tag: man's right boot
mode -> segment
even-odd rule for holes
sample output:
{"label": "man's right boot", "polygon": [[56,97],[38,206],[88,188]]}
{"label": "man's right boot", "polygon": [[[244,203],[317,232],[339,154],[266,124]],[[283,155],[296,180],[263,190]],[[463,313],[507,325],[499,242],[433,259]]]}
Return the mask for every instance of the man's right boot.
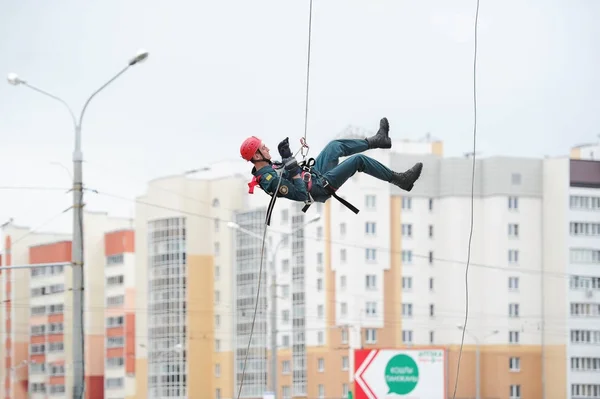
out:
{"label": "man's right boot", "polygon": [[389,134],[389,121],[385,117],[380,120],[380,127],[376,135],[365,139],[369,145],[369,149],[381,148],[382,149],[388,149],[392,147],[391,139],[388,134]]}
{"label": "man's right boot", "polygon": [[419,162],[414,165],[413,167],[402,173],[392,172],[392,177],[390,181],[393,184],[406,191],[411,191],[415,183],[421,175],[423,164]]}

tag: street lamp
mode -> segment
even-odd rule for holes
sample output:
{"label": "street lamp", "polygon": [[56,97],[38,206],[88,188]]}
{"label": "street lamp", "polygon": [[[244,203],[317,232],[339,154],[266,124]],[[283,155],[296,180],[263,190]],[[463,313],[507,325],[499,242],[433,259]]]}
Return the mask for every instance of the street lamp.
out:
{"label": "street lamp", "polygon": [[145,61],[148,57],[148,51],[140,50],[128,63],[125,67],[92,94],[85,102],[78,120],[70,106],[62,99],[48,92],[29,84],[26,80],[22,79],[15,73],[8,74],[8,83],[17,86],[22,85],[58,101],[66,107],[72,119],[75,136],[75,142],[73,156],[73,234],[72,257],[72,280],[73,302],[72,308],[73,314],[73,334],[72,338],[74,374],[73,393],[73,398],[82,398],[85,384],[84,371],[83,300],[84,302],[83,287],[83,188],[82,163],[83,159],[81,148],[81,129],[83,117],[90,102],[96,95],[125,72],[132,66]]}
{"label": "street lamp", "polygon": [[[462,331],[463,330],[473,338],[476,343],[476,399],[481,399],[480,386],[480,342],[479,338],[475,335],[464,329],[464,326],[458,324],[457,328]],[[484,340],[500,332],[498,330],[494,330],[493,332],[485,337],[484,336]]]}
{"label": "street lamp", "polygon": [[[288,233],[283,233],[282,237],[276,245],[272,249],[268,247],[271,257],[270,264],[272,265],[271,270],[271,310],[270,314],[271,322],[271,390],[275,399],[277,398],[277,327],[276,323],[277,317],[277,290],[276,279],[277,275],[276,258],[279,247],[287,237],[303,229],[308,225],[320,220],[321,217],[318,213],[317,215],[295,229]],[[260,235],[249,230],[243,228],[238,224],[234,222],[228,222],[227,226],[232,229],[237,230],[243,233],[256,238],[262,241],[263,237]]]}

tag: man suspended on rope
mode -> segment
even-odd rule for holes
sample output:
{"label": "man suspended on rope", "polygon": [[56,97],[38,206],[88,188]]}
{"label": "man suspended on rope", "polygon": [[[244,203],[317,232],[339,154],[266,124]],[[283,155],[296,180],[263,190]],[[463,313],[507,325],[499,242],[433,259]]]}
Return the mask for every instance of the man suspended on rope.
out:
{"label": "man suspended on rope", "polygon": [[[254,178],[249,184],[249,192],[253,194],[254,186],[259,185],[266,193],[273,196],[278,187],[278,197],[284,197],[294,201],[301,201],[306,202],[311,199],[317,202],[326,202],[332,195],[339,199],[335,193],[345,182],[357,172],[363,172],[376,178],[391,183],[406,191],[411,191],[422,170],[422,163],[416,163],[413,167],[402,173],[394,172],[379,162],[360,153],[370,149],[389,149],[392,145],[389,135],[389,124],[387,118],[381,118],[380,123],[380,128],[374,136],[363,139],[340,139],[331,141],[316,158],[312,167],[303,169],[298,163],[290,150],[288,137],[279,143],[278,150],[282,158],[282,163],[272,161],[269,148],[258,138],[253,136],[247,139],[242,144],[240,150],[242,158],[254,164],[252,171]],[[275,169],[284,168],[281,181]],[[339,158],[351,156],[346,160],[339,164]]]}

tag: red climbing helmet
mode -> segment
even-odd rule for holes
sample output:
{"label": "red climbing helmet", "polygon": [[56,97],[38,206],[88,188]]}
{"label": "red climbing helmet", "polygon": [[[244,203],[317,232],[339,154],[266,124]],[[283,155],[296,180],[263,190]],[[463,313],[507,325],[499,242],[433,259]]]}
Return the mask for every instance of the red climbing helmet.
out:
{"label": "red climbing helmet", "polygon": [[260,139],[254,136],[251,136],[245,140],[242,144],[240,148],[240,153],[243,159],[250,161],[256,152],[260,147],[262,143]]}

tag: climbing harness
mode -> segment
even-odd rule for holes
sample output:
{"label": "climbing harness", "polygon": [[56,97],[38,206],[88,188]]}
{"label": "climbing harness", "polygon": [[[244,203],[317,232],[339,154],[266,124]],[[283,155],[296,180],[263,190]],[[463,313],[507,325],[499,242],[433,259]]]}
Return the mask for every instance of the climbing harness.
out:
{"label": "climbing harness", "polygon": [[309,198],[305,203],[305,205],[302,209],[303,214],[307,212],[307,211],[314,202],[312,197],[310,191],[312,187],[312,174],[310,173],[315,173],[323,182],[323,187],[327,193],[337,200],[356,214],[358,214],[359,210],[349,202],[344,199],[340,197],[336,194],[337,188],[332,187],[328,181],[317,171],[312,169],[315,163],[314,157],[304,161],[299,164],[303,170],[302,176],[304,181],[307,182],[307,186]]}

